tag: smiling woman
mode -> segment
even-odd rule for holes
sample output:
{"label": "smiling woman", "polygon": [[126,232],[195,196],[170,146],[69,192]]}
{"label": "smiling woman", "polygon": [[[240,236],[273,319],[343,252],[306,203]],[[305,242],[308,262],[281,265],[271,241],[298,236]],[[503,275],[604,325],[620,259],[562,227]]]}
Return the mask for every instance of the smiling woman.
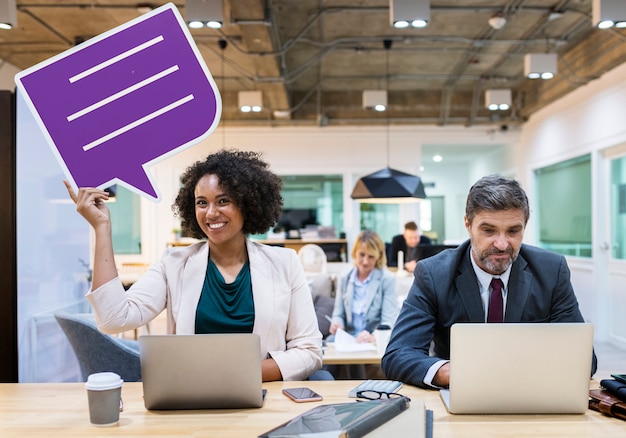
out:
{"label": "smiling woman", "polygon": [[172,210],[180,217],[182,229],[193,237],[206,239],[165,255],[161,261],[151,267],[125,292],[115,268],[111,235],[111,222],[106,192],[93,188],[81,188],[76,195],[68,184],[68,189],[80,212],[94,228],[96,237],[94,262],[93,289],[87,296],[95,311],[100,329],[108,333],[124,332],[145,325],[166,309],[168,334],[184,334],[255,333],[261,337],[261,364],[263,380],[303,380],[321,368],[321,335],[304,271],[294,251],[253,242],[248,239],[248,234],[264,232],[278,220],[282,208],[281,181],[257,153],[232,150],[221,150],[190,166],[181,178],[182,184]]}

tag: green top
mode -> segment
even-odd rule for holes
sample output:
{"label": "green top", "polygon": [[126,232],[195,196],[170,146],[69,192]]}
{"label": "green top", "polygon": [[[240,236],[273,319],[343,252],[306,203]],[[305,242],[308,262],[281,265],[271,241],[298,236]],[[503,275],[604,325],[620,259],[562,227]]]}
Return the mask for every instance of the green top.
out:
{"label": "green top", "polygon": [[205,279],[196,312],[195,334],[220,333],[252,333],[255,314],[254,308],[249,261],[244,264],[236,279],[228,285],[214,263],[209,258]]}

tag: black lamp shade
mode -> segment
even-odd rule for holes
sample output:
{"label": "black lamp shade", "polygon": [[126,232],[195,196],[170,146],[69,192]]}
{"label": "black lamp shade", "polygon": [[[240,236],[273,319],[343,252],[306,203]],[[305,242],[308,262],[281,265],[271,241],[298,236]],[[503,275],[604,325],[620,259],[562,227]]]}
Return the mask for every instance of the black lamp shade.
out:
{"label": "black lamp shade", "polygon": [[379,202],[389,203],[400,202],[413,202],[426,197],[423,184],[421,180],[418,176],[405,173],[388,167],[381,170],[363,177],[356,184],[352,192],[351,197],[357,201],[374,203]]}

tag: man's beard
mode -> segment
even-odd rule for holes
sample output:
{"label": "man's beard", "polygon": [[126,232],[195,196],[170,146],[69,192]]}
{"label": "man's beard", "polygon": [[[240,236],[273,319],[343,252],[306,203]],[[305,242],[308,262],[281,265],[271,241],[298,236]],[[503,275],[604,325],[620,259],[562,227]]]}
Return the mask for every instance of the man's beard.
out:
{"label": "man's beard", "polygon": [[[504,273],[512,264],[517,258],[518,254],[515,254],[513,248],[509,247],[506,250],[502,251],[492,248],[479,254],[477,251],[476,246],[472,245],[472,251],[475,257],[479,262],[479,264],[483,265],[489,273],[497,275]],[[509,254],[509,259],[501,262],[494,262],[489,259],[489,256],[495,254]]]}

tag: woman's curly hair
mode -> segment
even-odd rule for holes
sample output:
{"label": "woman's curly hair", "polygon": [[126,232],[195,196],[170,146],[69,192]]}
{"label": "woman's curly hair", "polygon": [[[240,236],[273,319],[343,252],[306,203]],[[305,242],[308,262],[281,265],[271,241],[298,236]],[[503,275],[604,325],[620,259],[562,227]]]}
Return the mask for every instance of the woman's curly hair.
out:
{"label": "woman's curly hair", "polygon": [[281,195],[282,181],[279,176],[269,170],[269,165],[261,159],[261,155],[255,152],[231,150],[221,150],[208,156],[204,161],[199,161],[187,168],[181,179],[182,186],[172,207],[173,212],[181,219],[181,227],[185,234],[195,238],[207,238],[196,220],[195,209],[195,189],[198,182],[205,175],[212,174],[218,177],[220,186],[242,212],[243,218],[243,233],[247,235],[252,234],[263,233],[275,225],[279,218],[282,210],[283,200]]}

